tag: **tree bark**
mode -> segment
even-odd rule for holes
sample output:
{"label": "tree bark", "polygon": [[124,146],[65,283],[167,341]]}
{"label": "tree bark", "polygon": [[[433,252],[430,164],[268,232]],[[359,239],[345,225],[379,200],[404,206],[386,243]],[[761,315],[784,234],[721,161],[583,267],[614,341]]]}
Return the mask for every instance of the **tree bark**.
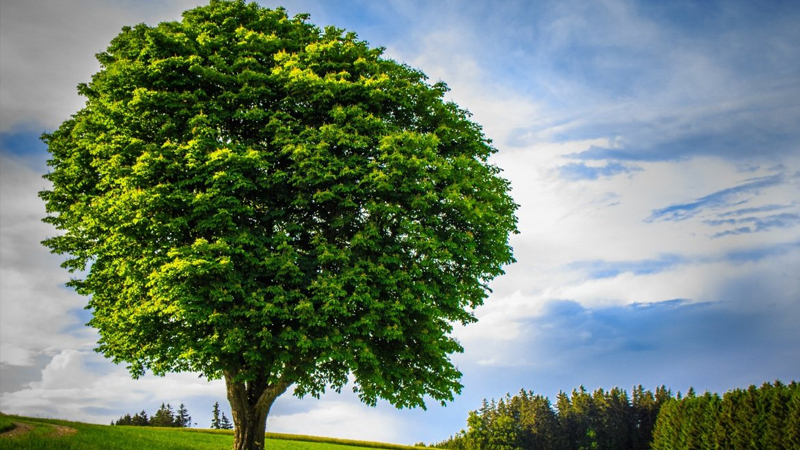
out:
{"label": "tree bark", "polygon": [[228,399],[230,403],[234,426],[234,450],[264,450],[266,422],[270,409],[276,398],[285,392],[290,384],[280,382],[271,386],[263,379],[246,382],[235,381],[235,372],[224,372]]}

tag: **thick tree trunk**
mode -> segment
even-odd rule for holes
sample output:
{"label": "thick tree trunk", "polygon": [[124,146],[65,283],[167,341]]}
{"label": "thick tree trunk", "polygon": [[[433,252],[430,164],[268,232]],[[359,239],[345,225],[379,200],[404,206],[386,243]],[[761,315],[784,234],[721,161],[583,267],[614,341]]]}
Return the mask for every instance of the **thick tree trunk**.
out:
{"label": "thick tree trunk", "polygon": [[225,372],[227,396],[230,403],[234,426],[234,450],[264,450],[266,422],[270,409],[276,398],[286,391],[288,385],[283,383],[269,385],[263,380],[257,380],[245,383],[234,380],[234,373]]}

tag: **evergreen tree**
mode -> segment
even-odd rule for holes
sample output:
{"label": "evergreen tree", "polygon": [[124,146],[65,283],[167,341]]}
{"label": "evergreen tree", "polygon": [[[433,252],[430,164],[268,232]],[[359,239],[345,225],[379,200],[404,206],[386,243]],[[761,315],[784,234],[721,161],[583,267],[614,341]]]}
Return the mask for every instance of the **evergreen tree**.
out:
{"label": "evergreen tree", "polygon": [[632,408],[626,392],[618,387],[614,387],[604,395],[603,403],[604,409],[601,414],[600,421],[603,432],[603,439],[601,448],[605,448],[627,450],[631,448],[632,442],[632,431],[629,427]]}
{"label": "evergreen tree", "polygon": [[577,448],[577,441],[576,437],[578,428],[578,425],[575,414],[573,412],[572,403],[569,396],[565,392],[560,391],[557,397],[556,409],[558,414],[559,437],[559,443],[561,448],[571,450]]}
{"label": "evergreen tree", "polygon": [[520,391],[522,392],[512,400],[519,402],[518,406],[520,427],[520,446],[526,449],[549,450],[557,450],[559,443],[559,431],[557,417],[548,399],[540,395],[535,395],[531,392]]}
{"label": "evergreen tree", "polygon": [[233,425],[223,412],[222,417],[220,421],[219,428],[222,429],[228,430],[229,429],[233,429]]}
{"label": "evergreen tree", "polygon": [[659,407],[655,397],[651,391],[645,391],[641,384],[633,389],[632,406],[629,429],[631,434],[631,450],[648,450],[652,439],[654,426],[658,415]]}
{"label": "evergreen tree", "polygon": [[787,413],[785,421],[785,427],[786,433],[784,437],[785,448],[791,450],[800,450],[800,384],[794,382],[789,385],[787,399],[788,397]]}
{"label": "evergreen tree", "polygon": [[721,409],[718,424],[715,430],[716,437],[715,442],[718,447],[726,449],[741,448],[745,448],[735,443],[743,441],[738,437],[741,432],[738,428],[737,423],[738,418],[736,415],[736,411],[740,402],[741,390],[737,389],[726,392],[723,396]]}
{"label": "evergreen tree", "polygon": [[183,403],[181,403],[176,415],[175,418],[174,426],[179,427],[191,427],[191,417],[188,412]]}
{"label": "evergreen tree", "polygon": [[718,448],[716,444],[716,426],[720,419],[721,407],[721,399],[718,394],[713,394],[706,392],[703,397],[704,401],[701,422],[700,426],[701,432],[700,444],[702,449],[713,449]]}
{"label": "evergreen tree", "polygon": [[149,424],[149,420],[147,414],[143,409],[141,412],[136,414],[132,417],[131,424],[131,425],[138,426],[148,426]]}
{"label": "evergreen tree", "polygon": [[584,387],[572,391],[571,397],[560,391],[555,411],[548,399],[523,390],[515,396],[506,395],[497,402],[484,400],[481,408],[470,413],[468,430],[434,446],[454,450],[582,450],[596,449],[619,450],[784,450],[800,450],[800,386],[795,381],[788,385],[776,383],[725,392],[724,397],[708,392],[699,397],[691,387],[684,396],[679,394],[675,397],[663,386],[657,389],[655,395],[639,386],[634,388],[631,400],[623,389],[616,388],[606,391],[599,389],[589,395]]}
{"label": "evergreen tree", "polygon": [[217,402],[216,401],[213,407],[212,414],[211,428],[214,429],[220,429],[221,427],[220,414],[219,403]]}
{"label": "evergreen tree", "polygon": [[174,413],[170,405],[162,403],[158,411],[151,417],[149,422],[150,426],[163,427],[173,427],[175,420]]}
{"label": "evergreen tree", "polygon": [[579,390],[573,390],[571,399],[573,419],[576,426],[573,430],[574,434],[570,438],[573,445],[579,450],[588,450],[598,448],[597,433],[597,409],[593,397],[589,394],[584,386],[580,386]]}
{"label": "evergreen tree", "polygon": [[787,389],[780,381],[776,381],[774,385],[766,383],[761,387],[759,406],[764,411],[759,413],[764,415],[760,444],[760,448],[784,448],[783,440],[784,430],[784,425],[788,403],[786,396]]}
{"label": "evergreen tree", "polygon": [[467,423],[468,429],[466,435],[470,447],[476,449],[485,449],[489,448],[490,436],[490,427],[495,408],[494,402],[490,403],[484,398],[481,408],[476,411],[471,411],[468,416]]}
{"label": "evergreen tree", "polygon": [[678,438],[680,430],[680,401],[673,399],[662,404],[656,421],[653,433],[653,439],[651,447],[652,450],[678,450]]}
{"label": "evergreen tree", "polygon": [[754,386],[750,386],[747,390],[738,390],[737,400],[735,403],[734,419],[733,450],[762,450],[757,447],[758,440],[757,426],[758,418],[758,411],[756,403],[756,395]]}
{"label": "evergreen tree", "polygon": [[133,423],[132,417],[130,414],[126,414],[123,416],[114,423],[114,425],[125,425],[129,426],[134,424]]}

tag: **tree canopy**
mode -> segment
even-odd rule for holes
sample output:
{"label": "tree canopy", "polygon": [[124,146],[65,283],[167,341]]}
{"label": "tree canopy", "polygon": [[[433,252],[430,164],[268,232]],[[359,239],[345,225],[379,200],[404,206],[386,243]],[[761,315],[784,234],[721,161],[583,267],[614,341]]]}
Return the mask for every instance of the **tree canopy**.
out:
{"label": "tree canopy", "polygon": [[508,239],[516,231],[515,204],[508,193],[509,185],[488,159],[496,151],[466,111],[445,100],[446,84],[429,82],[422,72],[386,58],[351,32],[309,24],[305,14],[289,18],[286,12],[240,1],[211,0],[210,4],[185,12],[181,21],[126,27],[97,58],[102,69],[78,88],[87,105],[43,139],[51,152],[51,189],[40,193],[47,206],[47,218],[61,233],[43,242],[55,252],[69,256],[63,266],[86,274],[69,283],[81,294],[90,296],[91,325],[100,331],[99,351],[117,363],[126,363],[133,376],[193,370],[211,379],[225,377],[236,429],[250,421],[263,422],[274,399],[293,384],[295,395],[319,395],[327,388],[340,389],[352,374],[357,395],[369,405],[382,398],[399,407],[424,407],[425,397],[447,402],[460,390],[460,373],[448,357],[463,348],[450,336],[454,323],[474,322],[472,311],[487,297],[488,285],[513,258]]}

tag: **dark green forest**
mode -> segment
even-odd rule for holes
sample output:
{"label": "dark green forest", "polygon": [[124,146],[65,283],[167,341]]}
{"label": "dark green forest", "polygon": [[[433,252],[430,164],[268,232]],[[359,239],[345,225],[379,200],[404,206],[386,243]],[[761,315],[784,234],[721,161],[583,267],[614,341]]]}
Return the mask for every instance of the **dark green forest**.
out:
{"label": "dark green forest", "polygon": [[176,413],[170,405],[162,403],[158,411],[149,418],[145,410],[133,415],[129,414],[125,414],[116,421],[112,421],[110,425],[144,426],[163,427],[190,427],[192,419],[184,405],[182,403]]}
{"label": "dark green forest", "polygon": [[698,396],[691,388],[685,396],[661,386],[654,393],[639,386],[633,389],[632,395],[617,387],[609,390],[598,389],[590,394],[583,386],[569,394],[560,392],[554,404],[546,397],[524,390],[513,396],[508,395],[498,400],[484,401],[480,408],[469,413],[467,429],[433,446],[453,450],[649,450],[720,449],[743,450],[800,450],[800,384],[793,382],[787,385],[778,382],[729,391],[723,395],[708,393]]}

